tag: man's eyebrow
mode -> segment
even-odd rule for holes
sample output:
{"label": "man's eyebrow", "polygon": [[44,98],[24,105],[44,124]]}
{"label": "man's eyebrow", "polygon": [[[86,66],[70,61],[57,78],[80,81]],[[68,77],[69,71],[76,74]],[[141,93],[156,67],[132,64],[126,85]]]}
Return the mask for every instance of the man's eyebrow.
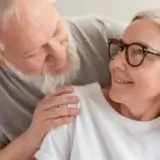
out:
{"label": "man's eyebrow", "polygon": [[56,36],[57,32],[58,34],[58,28],[60,23],[60,19],[57,23],[55,31],[53,33],[53,37]]}
{"label": "man's eyebrow", "polygon": [[[33,49],[30,51],[25,52],[24,56],[22,57],[28,57],[34,54],[35,53],[37,53],[35,52],[39,49],[38,48],[34,48],[36,49]],[[60,23],[60,20],[59,20],[56,25],[55,31],[54,31],[52,35],[54,35],[52,37],[56,36],[56,35],[58,32],[58,27]],[[42,47],[44,45],[43,43]]]}
{"label": "man's eyebrow", "polygon": [[34,50],[26,52],[25,53],[23,56],[25,58],[29,57],[35,54],[39,49],[34,49]]}

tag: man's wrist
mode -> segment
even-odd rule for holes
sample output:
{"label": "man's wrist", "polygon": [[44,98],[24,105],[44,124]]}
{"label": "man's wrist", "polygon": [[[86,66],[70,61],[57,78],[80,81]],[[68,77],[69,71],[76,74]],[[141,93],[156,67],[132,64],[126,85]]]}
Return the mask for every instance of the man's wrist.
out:
{"label": "man's wrist", "polygon": [[23,136],[23,139],[26,147],[28,147],[28,149],[32,150],[36,150],[37,151],[40,147],[41,143],[40,140],[36,139],[33,135],[32,136],[30,132],[26,131],[27,132],[24,132],[22,136]]}

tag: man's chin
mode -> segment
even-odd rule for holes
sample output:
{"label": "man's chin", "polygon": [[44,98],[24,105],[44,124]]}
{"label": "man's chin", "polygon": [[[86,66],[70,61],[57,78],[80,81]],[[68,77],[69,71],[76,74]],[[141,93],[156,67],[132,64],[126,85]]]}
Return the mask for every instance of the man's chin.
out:
{"label": "man's chin", "polygon": [[62,68],[57,69],[57,71],[51,69],[43,70],[41,74],[37,75],[29,75],[25,74],[13,66],[13,65],[6,61],[7,67],[20,79],[26,83],[29,83],[34,86],[43,93],[46,94],[50,94],[54,93],[54,92],[56,88],[64,85],[69,83],[75,78],[77,74],[78,68],[76,68],[77,63],[73,60],[69,62],[71,63],[69,67],[66,68],[66,67],[62,69]]}
{"label": "man's chin", "polygon": [[66,72],[67,72],[67,71],[69,68],[69,63],[67,62],[63,63],[65,62],[61,63],[60,64],[55,66],[56,65],[51,65],[46,67],[42,72],[43,75],[47,74],[51,75],[55,75],[62,74]]}
{"label": "man's chin", "polygon": [[50,94],[54,93],[55,89],[71,82],[73,77],[74,79],[76,75],[72,67],[72,69],[68,68],[70,67],[64,68],[59,68],[55,70],[55,68],[49,67],[51,68],[47,68],[47,70],[43,72],[41,76],[36,76],[34,77],[34,81],[30,81],[30,83],[33,83],[36,87],[37,88],[43,92],[45,94]]}
{"label": "man's chin", "polygon": [[66,72],[67,72],[68,67],[67,69],[67,67],[63,68],[57,68],[55,69],[54,67],[50,67],[47,69],[48,70],[44,72],[44,75],[49,74],[50,75],[54,75],[52,76],[62,74]]}

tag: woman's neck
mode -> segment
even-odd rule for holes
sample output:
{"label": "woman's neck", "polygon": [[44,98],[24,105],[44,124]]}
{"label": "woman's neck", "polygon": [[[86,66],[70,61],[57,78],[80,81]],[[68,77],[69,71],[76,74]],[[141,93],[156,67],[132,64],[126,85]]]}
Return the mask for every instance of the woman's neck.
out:
{"label": "woman's neck", "polygon": [[160,112],[160,101],[155,99],[155,101],[147,101],[135,102],[135,101],[128,105],[121,104],[113,101],[109,96],[109,89],[104,89],[103,91],[104,95],[107,100],[115,110],[125,117],[136,120],[143,121],[147,121],[152,120],[159,116]]}
{"label": "woman's neck", "polygon": [[[131,106],[129,107],[128,107],[123,104],[121,104],[119,109],[119,113],[126,117],[127,117],[131,119],[142,121],[147,121],[155,119],[158,115],[159,117],[159,107],[158,107],[155,105],[145,105],[141,103],[139,106],[135,104],[134,105],[134,106],[129,105]],[[141,110],[137,109],[139,108],[143,108]],[[136,105],[136,108],[133,107]]]}

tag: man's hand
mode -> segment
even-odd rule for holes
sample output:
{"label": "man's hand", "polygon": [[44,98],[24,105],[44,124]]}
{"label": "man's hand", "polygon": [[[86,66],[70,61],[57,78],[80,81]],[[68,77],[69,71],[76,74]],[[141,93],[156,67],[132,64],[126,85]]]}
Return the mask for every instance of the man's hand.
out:
{"label": "man's hand", "polygon": [[62,125],[66,124],[72,121],[79,112],[79,109],[75,108],[59,107],[62,105],[64,106],[68,104],[75,104],[79,102],[79,99],[76,97],[72,95],[68,95],[72,93],[73,93],[74,89],[73,87],[64,87],[57,90],[54,95],[51,95],[46,97],[38,103],[34,113],[32,122],[29,128],[26,132],[27,136],[30,139],[28,140],[33,142],[33,145],[35,145],[38,147],[39,147],[44,137],[50,130]]}

